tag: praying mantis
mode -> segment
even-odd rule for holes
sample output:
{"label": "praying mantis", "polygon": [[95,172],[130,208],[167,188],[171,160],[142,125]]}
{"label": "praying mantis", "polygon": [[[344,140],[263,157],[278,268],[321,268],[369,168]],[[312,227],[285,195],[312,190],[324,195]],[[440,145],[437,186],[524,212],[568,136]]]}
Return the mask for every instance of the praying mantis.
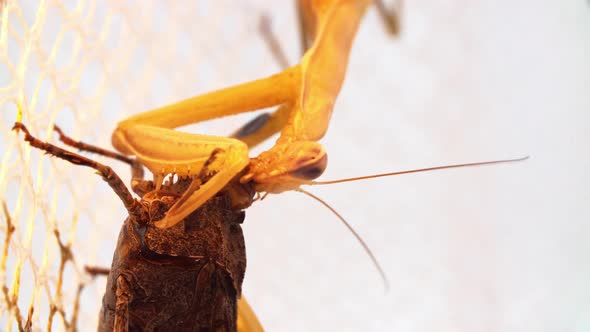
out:
{"label": "praying mantis", "polygon": [[[313,42],[299,64],[272,76],[194,97],[171,105],[131,117],[119,123],[112,136],[112,144],[120,153],[133,155],[154,174],[154,183],[159,184],[167,174],[173,173],[181,177],[194,177],[193,183],[181,198],[156,225],[163,228],[174,226],[228,184],[231,179],[246,169],[240,180],[242,184],[251,183],[255,191],[274,194],[297,189],[303,184],[307,184],[322,174],[327,165],[327,152],[317,141],[323,137],[328,127],[334,103],[344,80],[351,47],[362,17],[371,1],[367,0],[311,1],[302,1],[303,16],[308,23]],[[276,105],[281,106],[266,123],[254,133],[240,139],[199,135],[180,132],[172,129],[180,126],[211,119],[255,110]],[[248,154],[249,149],[276,132],[281,127],[281,135],[272,148],[251,159]],[[220,151],[216,159],[209,167],[216,174],[205,183],[200,183],[195,176],[214,151]]]}

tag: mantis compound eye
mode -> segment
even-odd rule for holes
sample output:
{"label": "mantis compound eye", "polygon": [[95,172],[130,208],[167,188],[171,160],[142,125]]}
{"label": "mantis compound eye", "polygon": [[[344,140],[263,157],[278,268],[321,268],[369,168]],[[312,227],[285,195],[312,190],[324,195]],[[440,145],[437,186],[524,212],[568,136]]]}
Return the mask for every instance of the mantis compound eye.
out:
{"label": "mantis compound eye", "polygon": [[303,161],[303,165],[299,167],[294,170],[289,172],[289,175],[298,178],[306,180],[311,180],[315,179],[321,175],[325,170],[327,166],[327,155],[324,150],[322,153],[317,156],[308,159]]}

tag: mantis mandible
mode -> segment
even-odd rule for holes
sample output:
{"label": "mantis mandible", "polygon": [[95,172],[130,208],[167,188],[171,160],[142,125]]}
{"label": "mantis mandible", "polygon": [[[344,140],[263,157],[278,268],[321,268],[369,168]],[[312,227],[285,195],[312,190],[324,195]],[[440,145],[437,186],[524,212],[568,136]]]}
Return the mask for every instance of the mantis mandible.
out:
{"label": "mantis mandible", "polygon": [[[173,227],[228,184],[231,179],[246,169],[240,179],[241,184],[251,183],[256,192],[275,193],[298,189],[302,184],[308,184],[323,173],[327,165],[327,152],[317,141],[323,137],[328,127],[333,107],[345,77],[350,50],[362,17],[371,1],[367,0],[304,0],[300,3],[312,43],[303,56],[300,63],[272,76],[201,95],[171,105],[133,116],[119,123],[112,137],[112,145],[123,154],[134,155],[153,173],[155,184],[160,185],[166,175],[173,173],[181,177],[192,177],[193,181],[188,190],[156,225],[162,228]],[[188,124],[260,109],[280,104],[271,121],[258,130],[254,129],[256,138],[250,140],[183,133],[172,129]],[[278,127],[282,129],[280,136],[272,148],[251,159],[248,154],[249,149],[276,132]],[[221,151],[214,162],[209,168],[215,173],[207,182],[201,183],[196,175],[214,151]]]}

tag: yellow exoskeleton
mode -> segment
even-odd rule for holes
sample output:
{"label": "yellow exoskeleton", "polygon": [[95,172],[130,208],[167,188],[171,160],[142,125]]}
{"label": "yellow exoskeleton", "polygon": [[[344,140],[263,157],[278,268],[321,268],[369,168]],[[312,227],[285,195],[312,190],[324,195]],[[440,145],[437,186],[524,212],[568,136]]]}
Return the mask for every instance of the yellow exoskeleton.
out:
{"label": "yellow exoskeleton", "polygon": [[[371,0],[302,0],[299,5],[302,10],[302,17],[312,43],[298,64],[272,76],[223,89],[181,101],[177,103],[131,117],[119,123],[112,137],[112,145],[122,153],[136,156],[154,175],[154,181],[159,185],[166,175],[173,173],[183,177],[194,176],[195,180],[189,189],[156,225],[163,228],[175,225],[227,185],[229,181],[246,168],[246,172],[240,179],[240,183],[251,183],[257,192],[276,193],[296,189],[321,175],[327,166],[327,154],[323,146],[315,141],[323,137],[328,127],[334,103],[344,80],[351,46],[363,15],[370,4]],[[173,128],[193,123],[268,107],[280,105],[279,109],[254,133],[246,133],[241,139],[200,135],[175,131]],[[278,131],[282,133],[272,148],[251,159],[248,154],[250,148]],[[219,151],[209,168],[216,174],[203,185],[195,177],[214,151]]]}

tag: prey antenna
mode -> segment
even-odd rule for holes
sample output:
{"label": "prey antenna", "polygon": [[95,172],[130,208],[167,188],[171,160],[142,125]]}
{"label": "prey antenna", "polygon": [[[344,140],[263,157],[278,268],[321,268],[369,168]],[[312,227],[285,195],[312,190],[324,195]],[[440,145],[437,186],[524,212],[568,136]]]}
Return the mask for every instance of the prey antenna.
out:
{"label": "prey antenna", "polygon": [[389,288],[389,282],[383,269],[376,257],[368,246],[358,233],[354,229],[336,210],[323,200],[317,196],[300,188],[296,190],[312,198],[320,203],[330,210],[348,229],[353,235],[356,239],[361,245],[372,261],[373,265],[375,266],[381,276],[386,292]]}

